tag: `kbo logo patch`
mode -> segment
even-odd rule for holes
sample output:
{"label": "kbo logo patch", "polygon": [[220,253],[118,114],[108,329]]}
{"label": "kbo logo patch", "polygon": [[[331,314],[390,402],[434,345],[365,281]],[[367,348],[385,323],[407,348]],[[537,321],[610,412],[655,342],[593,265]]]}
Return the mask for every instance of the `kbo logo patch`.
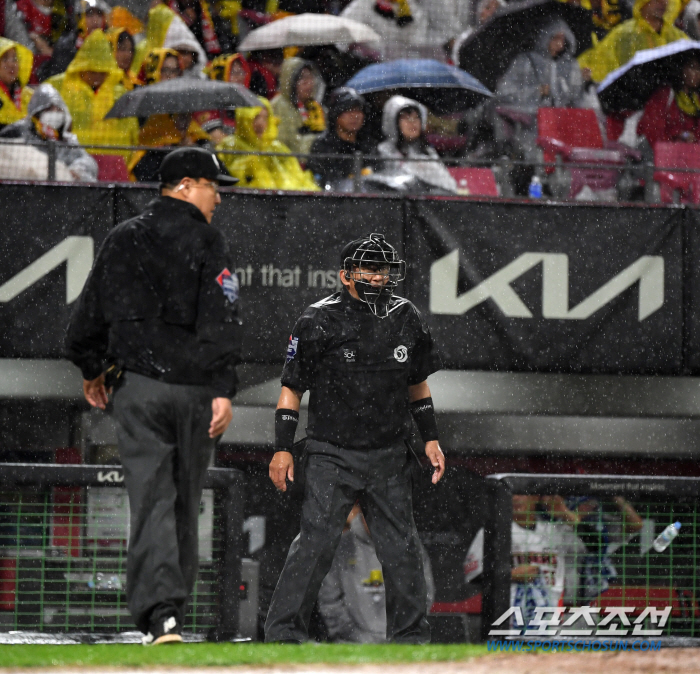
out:
{"label": "kbo logo patch", "polygon": [[217,277],[216,280],[222,289],[229,302],[233,303],[238,299],[239,293],[239,284],[238,277],[230,272],[226,267]]}
{"label": "kbo logo patch", "polygon": [[296,355],[298,346],[298,339],[290,335],[287,351],[286,360],[287,364],[294,359]]}

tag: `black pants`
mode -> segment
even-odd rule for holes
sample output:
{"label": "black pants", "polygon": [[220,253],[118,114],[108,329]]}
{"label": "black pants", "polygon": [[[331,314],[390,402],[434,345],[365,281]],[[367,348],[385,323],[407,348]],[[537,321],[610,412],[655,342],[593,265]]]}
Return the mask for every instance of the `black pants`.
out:
{"label": "black pants", "polygon": [[118,441],[131,512],[131,528],[127,561],[127,600],[129,609],[138,628],[145,633],[149,631],[149,622],[174,615],[182,624],[198,570],[198,516],[203,484],[215,442],[207,436],[212,415],[212,393],[201,386],[168,384],[127,371],[123,376],[114,394],[114,412],[117,423]]}
{"label": "black pants", "polygon": [[305,641],[308,637],[308,627],[312,609],[322,582],[330,569],[348,514],[358,498],[374,542],[385,580],[387,620],[387,639],[394,642],[423,643],[429,641],[429,628],[426,618],[426,590],[423,566],[412,510],[410,471],[406,447],[402,441],[385,449],[367,451],[343,449],[327,443],[308,440],[305,491],[299,536],[293,541],[271,602],[265,627],[265,641]]}

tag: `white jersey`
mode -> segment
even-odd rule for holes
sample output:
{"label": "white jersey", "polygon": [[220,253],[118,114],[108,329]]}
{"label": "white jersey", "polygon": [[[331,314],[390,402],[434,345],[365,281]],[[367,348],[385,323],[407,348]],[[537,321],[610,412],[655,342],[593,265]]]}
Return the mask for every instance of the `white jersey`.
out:
{"label": "white jersey", "polygon": [[[555,607],[564,605],[565,588],[569,599],[575,597],[577,581],[577,568],[575,556],[581,546],[569,525],[538,520],[534,529],[527,529],[513,522],[511,530],[511,568],[527,564],[535,564],[539,569],[539,574],[533,581],[526,583],[511,583],[511,607],[520,606],[526,625],[534,615],[534,607]],[[468,551],[464,565],[465,581],[470,582],[483,572],[483,543],[484,531],[482,527],[475,537]]]}

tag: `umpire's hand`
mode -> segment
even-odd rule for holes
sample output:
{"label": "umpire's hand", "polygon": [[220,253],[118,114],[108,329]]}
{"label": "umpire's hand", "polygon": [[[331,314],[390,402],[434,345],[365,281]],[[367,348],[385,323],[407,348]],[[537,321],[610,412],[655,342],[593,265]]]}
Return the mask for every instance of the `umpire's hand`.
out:
{"label": "umpire's hand", "polygon": [[291,453],[287,451],[276,451],[269,466],[269,475],[276,488],[280,491],[285,492],[287,488],[286,479],[289,479],[292,483],[294,480],[294,466],[293,457]]}
{"label": "umpire's hand", "polygon": [[435,484],[442,478],[445,470],[445,458],[443,453],[437,440],[426,442],[425,449],[426,454],[435,470],[434,470],[432,478],[432,483]]}
{"label": "umpire's hand", "polygon": [[222,397],[212,399],[212,418],[208,433],[210,438],[215,438],[223,434],[228,426],[232,419],[232,407],[230,399]]}

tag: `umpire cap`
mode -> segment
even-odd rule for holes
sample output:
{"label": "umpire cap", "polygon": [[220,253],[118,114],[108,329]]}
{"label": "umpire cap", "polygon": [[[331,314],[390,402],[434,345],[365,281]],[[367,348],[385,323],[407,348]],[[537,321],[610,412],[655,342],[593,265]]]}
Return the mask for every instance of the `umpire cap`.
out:
{"label": "umpire cap", "polygon": [[186,177],[193,179],[204,179],[226,185],[231,185],[237,183],[238,179],[222,173],[220,164],[215,154],[202,148],[194,147],[186,147],[177,149],[167,154],[160,165],[160,181],[165,184],[176,184]]}

